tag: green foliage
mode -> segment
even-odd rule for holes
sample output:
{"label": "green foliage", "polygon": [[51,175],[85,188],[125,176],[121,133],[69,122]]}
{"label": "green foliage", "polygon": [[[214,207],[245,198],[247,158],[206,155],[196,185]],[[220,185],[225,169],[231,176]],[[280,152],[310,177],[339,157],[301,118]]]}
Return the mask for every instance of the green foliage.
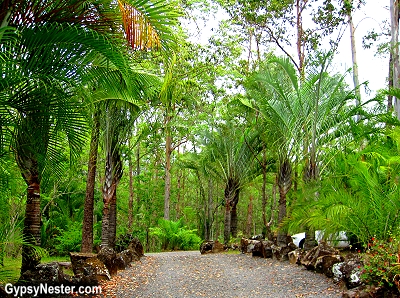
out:
{"label": "green foliage", "polygon": [[56,242],[55,247],[59,255],[66,255],[70,252],[73,252],[80,251],[82,238],[82,226],[81,222],[74,222],[70,227],[69,225],[68,229],[60,231],[60,235],[55,238]]}
{"label": "green foliage", "polygon": [[389,241],[385,240],[384,241],[373,238],[370,248],[364,256],[364,268],[361,277],[367,284],[371,284],[381,286],[388,288],[395,288],[394,282],[394,278],[400,274],[400,264],[398,263],[400,242],[398,238],[394,237],[389,239]]}
{"label": "green foliage", "polygon": [[196,233],[197,230],[193,229],[194,230],[187,229],[187,227],[183,225],[182,218],[176,221],[160,219],[158,223],[158,227],[150,228],[150,235],[156,237],[161,243],[161,248],[164,250],[189,250],[198,249],[201,242],[201,239]]}

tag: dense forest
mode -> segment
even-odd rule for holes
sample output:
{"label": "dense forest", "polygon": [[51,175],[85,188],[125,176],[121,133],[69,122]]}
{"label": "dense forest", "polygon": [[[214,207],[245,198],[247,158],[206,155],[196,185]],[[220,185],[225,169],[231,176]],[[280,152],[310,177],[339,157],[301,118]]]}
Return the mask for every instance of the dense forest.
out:
{"label": "dense forest", "polygon": [[[21,260],[21,272],[35,267],[45,255],[62,256],[74,251],[91,252],[100,246],[116,247],[130,235],[139,239],[147,251],[198,249],[202,240],[216,240],[228,244],[240,242],[240,238],[260,234],[282,245],[287,245],[288,235],[306,231],[305,250],[314,247],[314,231],[323,230],[328,234],[343,231],[366,249],[373,239],[391,244],[392,256],[396,259],[400,204],[399,181],[400,160],[399,5],[398,0],[388,1],[387,21],[365,36],[358,36],[352,15],[363,11],[367,0],[287,0],[283,1],[181,0],[56,1],[30,0],[3,0],[0,6],[0,268],[9,258]],[[357,48],[358,54],[366,48],[375,49],[387,66],[387,86],[373,94],[363,92],[368,82],[360,82],[355,37],[364,40],[364,48]],[[343,39],[351,40],[351,47],[343,55],[352,56],[352,67],[346,72],[337,71],[332,62]],[[207,42],[199,42],[203,25],[218,15],[225,15],[211,31]]]}

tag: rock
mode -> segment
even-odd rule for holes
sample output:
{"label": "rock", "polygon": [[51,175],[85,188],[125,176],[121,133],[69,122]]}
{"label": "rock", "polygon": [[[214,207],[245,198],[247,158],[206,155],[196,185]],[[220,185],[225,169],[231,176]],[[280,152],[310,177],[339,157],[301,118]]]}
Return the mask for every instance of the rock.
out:
{"label": "rock", "polygon": [[225,251],[225,246],[217,240],[213,243],[212,252],[215,253],[221,252]]}
{"label": "rock", "polygon": [[136,259],[139,260],[143,255],[144,257],[144,251],[143,246],[138,238],[133,238],[129,244],[127,249],[128,249],[134,254],[132,255],[136,255]]}
{"label": "rock", "polygon": [[343,274],[341,270],[341,268],[344,263],[345,262],[339,262],[341,263],[337,263],[332,266],[332,270],[333,278],[336,283],[339,283],[343,278]]}
{"label": "rock", "polygon": [[252,240],[256,242],[254,242],[254,246],[252,250],[252,256],[254,257],[256,256],[261,257],[265,257],[265,254],[263,244],[262,242],[257,240]]}
{"label": "rock", "polygon": [[214,241],[213,241],[207,240],[209,241],[205,241],[201,244],[200,248],[200,252],[201,254],[212,253],[212,250]]}
{"label": "rock", "polygon": [[330,255],[339,255],[339,251],[338,250],[331,247],[325,242],[322,241],[320,244],[309,251],[302,257],[300,261],[302,265],[306,267],[309,270],[315,270],[315,265],[318,258],[323,256]]}
{"label": "rock", "polygon": [[112,248],[108,247],[103,247],[97,255],[97,258],[107,267],[108,271],[111,275],[116,275],[117,273],[118,268],[116,260],[116,253]]}
{"label": "rock", "polygon": [[358,287],[350,290],[347,290],[342,293],[342,297],[345,298],[361,298],[380,297],[384,297],[389,298],[393,297],[398,297],[396,294],[392,295],[386,291],[385,290],[384,288],[367,285],[362,285]]}
{"label": "rock", "polygon": [[318,257],[315,264],[315,270],[319,273],[323,273],[329,278],[333,277],[332,266],[337,263],[343,262],[343,257],[340,255],[326,255],[324,256]]}
{"label": "rock", "polygon": [[262,241],[263,248],[264,252],[264,258],[272,258],[273,256],[272,244],[273,246],[274,244],[274,242],[269,240],[265,240],[267,241]]}
{"label": "rock", "polygon": [[91,257],[93,258],[86,259],[82,266],[83,272],[74,276],[78,279],[76,282],[83,284],[93,285],[98,283],[103,280],[111,280],[111,276],[105,264],[96,257]]}
{"label": "rock", "polygon": [[294,250],[289,252],[288,255],[289,262],[292,264],[296,264],[301,265],[300,260],[304,253],[304,251],[302,249],[298,248]]}
{"label": "rock", "polygon": [[290,252],[296,249],[297,247],[295,248],[294,249],[292,245],[283,246],[273,245],[270,247],[272,248],[273,258],[280,261],[287,261],[289,252]]}
{"label": "rock", "polygon": [[129,250],[125,250],[119,253],[117,253],[115,262],[118,270],[123,270],[127,268],[130,264],[132,261],[134,257],[133,253],[128,249]]}
{"label": "rock", "polygon": [[345,259],[340,269],[343,275],[342,278],[345,282],[348,289],[351,289],[360,286],[362,282],[361,281],[361,272],[363,267],[363,263],[360,256],[357,254],[348,254]]}
{"label": "rock", "polygon": [[79,274],[83,273],[83,265],[86,260],[90,258],[96,257],[98,255],[91,253],[84,253],[74,252],[70,252],[70,257],[72,269],[75,275],[79,275]]}
{"label": "rock", "polygon": [[23,282],[27,282],[34,285],[42,283],[47,283],[53,285],[60,284],[64,282],[65,280],[63,272],[58,262],[52,262],[50,263],[40,264],[36,266],[34,270],[27,270],[21,275],[20,282],[25,283]]}

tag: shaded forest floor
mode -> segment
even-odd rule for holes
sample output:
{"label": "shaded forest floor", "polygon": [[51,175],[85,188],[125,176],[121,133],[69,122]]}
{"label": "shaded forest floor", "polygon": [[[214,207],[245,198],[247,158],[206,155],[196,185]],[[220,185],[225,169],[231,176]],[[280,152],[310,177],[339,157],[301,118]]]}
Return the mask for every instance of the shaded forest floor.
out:
{"label": "shaded forest floor", "polygon": [[340,288],[324,275],[308,271],[301,266],[293,265],[288,262],[281,262],[270,259],[264,259],[242,254],[227,254],[223,253],[202,255],[198,252],[169,252],[165,253],[146,254],[139,262],[133,263],[133,266],[121,272],[110,281],[103,284],[103,297],[116,297],[120,298],[143,297],[279,297],[342,297]]}

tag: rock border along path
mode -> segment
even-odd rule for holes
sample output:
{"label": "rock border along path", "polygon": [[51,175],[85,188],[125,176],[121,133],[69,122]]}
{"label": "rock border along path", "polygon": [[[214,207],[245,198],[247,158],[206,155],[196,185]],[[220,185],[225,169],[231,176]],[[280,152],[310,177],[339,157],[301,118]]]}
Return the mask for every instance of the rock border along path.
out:
{"label": "rock border along path", "polygon": [[298,297],[342,297],[340,288],[322,274],[311,272],[300,266],[274,260],[255,257],[244,254],[231,254],[223,253],[202,255],[198,252],[169,252],[163,253],[146,254],[139,262],[133,263],[132,267],[122,271],[110,281],[103,285],[103,297],[131,298],[136,297],[222,297],[273,297],[277,298]]}

